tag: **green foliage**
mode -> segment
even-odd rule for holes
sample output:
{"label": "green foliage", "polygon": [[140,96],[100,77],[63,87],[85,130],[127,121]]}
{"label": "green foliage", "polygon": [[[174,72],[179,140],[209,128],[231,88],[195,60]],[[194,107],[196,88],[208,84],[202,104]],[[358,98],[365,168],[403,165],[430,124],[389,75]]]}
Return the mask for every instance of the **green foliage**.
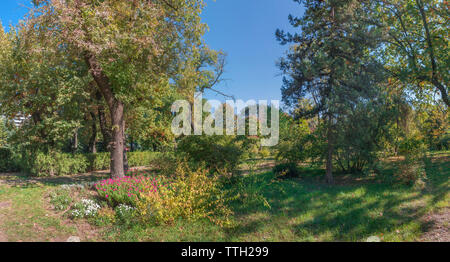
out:
{"label": "green foliage", "polygon": [[0,146],[0,172],[13,172],[17,171],[21,168],[20,167],[10,148],[1,148]]}
{"label": "green foliage", "polygon": [[[327,183],[333,183],[332,173],[335,151],[336,134],[340,131],[337,127],[340,121],[352,112],[358,103],[377,100],[379,96],[379,85],[385,78],[385,71],[382,65],[372,54],[381,44],[381,30],[372,24],[370,10],[371,2],[354,0],[342,1],[328,1],[306,0],[304,1],[295,1],[304,5],[305,11],[301,17],[290,16],[290,24],[298,30],[295,34],[287,33],[277,29],[276,36],[282,45],[289,43],[291,47],[284,58],[280,59],[279,66],[284,75],[282,91],[283,101],[296,117],[310,119],[317,117],[320,122],[324,122],[321,126],[324,135],[320,136],[321,144],[326,143],[326,147],[320,147],[322,158],[326,160],[327,174]],[[297,153],[301,157],[303,142],[299,141],[296,149],[286,151],[294,153],[287,158],[295,158]],[[309,98],[312,103],[304,104]]]}
{"label": "green foliage", "polygon": [[86,157],[82,155],[74,155],[65,153],[53,152],[47,154],[39,152],[32,155],[31,159],[27,159],[25,169],[31,174],[37,176],[61,176],[65,175],[82,173],[87,171],[89,164]]}
{"label": "green foliage", "polygon": [[268,148],[264,147],[265,148],[262,148],[259,152],[260,157],[263,159],[269,158],[271,156],[271,152]]}
{"label": "green foliage", "polygon": [[394,175],[394,179],[399,183],[408,185],[412,185],[416,184],[417,185],[422,186],[426,179],[426,175],[423,160],[408,156],[402,161],[397,165],[397,169]]}
{"label": "green foliage", "polygon": [[130,224],[135,221],[135,219],[137,216],[136,208],[124,204],[120,204],[114,209],[116,216],[120,222],[121,222],[125,224]]}
{"label": "green foliage", "polygon": [[337,131],[336,134],[335,157],[337,165],[343,172],[350,173],[355,173],[362,172],[366,167],[371,165],[378,160],[378,154],[383,148],[383,141],[392,142],[392,137],[389,136],[389,127],[391,127],[397,113],[392,108],[394,105],[380,96],[376,102],[364,102],[359,103],[344,117],[340,118],[336,126]]}
{"label": "green foliage", "polygon": [[[128,162],[129,167],[137,167],[148,166],[161,154],[158,152],[153,152],[146,151],[142,152],[127,152],[127,156]],[[88,159],[90,164],[89,165],[89,171],[105,170],[109,169],[110,163],[110,155],[107,151],[93,154],[92,153],[84,154]]]}
{"label": "green foliage", "polygon": [[264,175],[253,173],[243,176],[234,176],[230,178],[221,178],[225,180],[222,182],[227,190],[229,197],[231,203],[237,203],[241,209],[253,208],[260,209],[260,208],[267,209],[272,208],[267,199],[263,193],[269,188],[275,188],[277,184],[277,176],[271,173]]}
{"label": "green foliage", "polygon": [[[22,170],[36,176],[60,176],[74,174],[84,173],[92,171],[105,170],[109,168],[110,162],[109,153],[104,152],[93,154],[90,153],[86,154],[75,154],[55,152],[46,153],[38,152],[34,153],[25,154],[25,157],[21,160]],[[127,154],[129,161],[129,167],[149,166],[159,154],[158,152],[130,152]],[[9,161],[6,163],[14,163]]]}
{"label": "green foliage", "polygon": [[110,154],[106,152],[99,152],[101,153],[97,153],[93,154],[93,153],[86,154],[86,158],[87,157],[90,164],[90,170],[92,171],[101,170],[105,170],[109,168],[110,164]]}
{"label": "green foliage", "polygon": [[278,176],[276,177],[285,178],[295,178],[300,176],[300,173],[296,164],[294,163],[283,163],[277,165],[273,168],[273,172]]}
{"label": "green foliage", "polygon": [[444,103],[450,107],[450,101],[448,96],[449,90],[448,84],[450,80],[449,70],[448,72],[449,62],[448,27],[444,26],[447,22],[448,18],[448,4],[446,1],[432,0],[420,0],[410,1],[396,0],[394,1],[373,1],[376,9],[373,10],[373,19],[377,21],[377,25],[381,28],[386,31],[385,43],[384,48],[380,48],[380,56],[383,60],[387,69],[392,72],[392,76],[404,83],[407,88],[413,91],[416,96],[421,99],[425,97],[433,97],[436,91],[439,92]]}
{"label": "green foliage", "polygon": [[67,209],[70,205],[72,203],[72,199],[70,195],[69,190],[61,189],[56,189],[49,194],[50,200],[50,202],[53,206],[55,210],[63,211]]}
{"label": "green foliage", "polygon": [[196,170],[191,170],[187,163],[183,162],[177,163],[176,177],[169,187],[162,187],[157,190],[146,190],[140,194],[137,204],[138,211],[141,218],[145,223],[164,224],[173,224],[176,220],[180,218],[192,221],[207,219],[221,226],[229,225],[232,212],[226,204],[226,197],[217,176],[210,176],[208,170],[203,168]]}
{"label": "green foliage", "polygon": [[156,159],[162,154],[158,152],[153,152],[145,151],[143,152],[129,152],[127,153],[128,163],[130,167],[138,167],[149,166]]}
{"label": "green foliage", "polygon": [[450,150],[450,132],[447,132],[443,137],[439,139],[437,148],[439,148],[443,150]]}
{"label": "green foliage", "polygon": [[[431,150],[445,150],[449,148],[450,133],[449,122],[450,116],[447,110],[440,105],[436,105],[430,103],[421,106],[418,111],[418,116],[416,121],[420,121],[419,126],[420,131],[424,136],[427,146]],[[420,109],[425,108],[422,110]]]}
{"label": "green foliage", "polygon": [[7,137],[8,137],[7,133],[6,120],[4,118],[0,116],[0,148],[7,146]]}
{"label": "green foliage", "polygon": [[407,137],[400,143],[399,148],[399,153],[405,157],[416,158],[422,157],[424,155],[426,148],[422,137],[421,137],[417,135],[415,136]]}
{"label": "green foliage", "polygon": [[94,223],[98,226],[110,226],[116,223],[116,212],[111,207],[105,206],[107,207],[102,207],[97,213],[95,217],[93,219]]}
{"label": "green foliage", "polygon": [[280,117],[280,140],[279,144],[275,147],[276,151],[276,159],[281,162],[296,163],[303,161],[314,156],[312,154],[313,146],[317,148],[317,143],[312,143],[312,136],[310,136],[310,131],[307,120],[294,121],[291,117],[284,113],[282,113]]}
{"label": "green foliage", "polygon": [[214,172],[217,172],[225,170],[228,172],[234,172],[241,160],[244,153],[243,147],[244,141],[240,141],[231,136],[219,136],[215,135],[211,136],[204,135],[200,136],[188,136],[183,138],[179,143],[177,147],[177,152],[184,154],[188,157],[189,160],[199,164],[204,163],[206,167]]}
{"label": "green foliage", "polygon": [[420,185],[426,182],[426,178],[425,167],[424,163],[425,153],[425,148],[423,140],[420,137],[415,136],[404,139],[399,147],[399,152],[404,156],[404,160],[397,165],[397,169],[394,175],[395,180],[400,183],[404,184],[413,185],[413,184]]}

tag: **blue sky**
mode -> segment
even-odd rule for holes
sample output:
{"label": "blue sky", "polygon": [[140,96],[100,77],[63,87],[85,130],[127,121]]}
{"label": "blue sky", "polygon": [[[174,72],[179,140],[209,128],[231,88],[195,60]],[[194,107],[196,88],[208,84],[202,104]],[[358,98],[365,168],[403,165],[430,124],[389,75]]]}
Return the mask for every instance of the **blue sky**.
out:
{"label": "blue sky", "polygon": [[[275,64],[285,51],[287,47],[279,45],[275,38],[275,30],[278,28],[292,31],[287,19],[288,14],[301,15],[303,11],[300,5],[290,0],[206,0],[207,5],[202,15],[203,21],[208,24],[210,29],[205,36],[205,41],[211,48],[224,51],[227,55],[227,64],[224,78],[228,80],[216,87],[225,93],[234,95],[238,99],[247,100],[251,99],[260,100],[266,100],[281,99],[281,90],[282,78],[278,69]],[[0,19],[5,27],[11,23],[15,24],[28,11],[24,6],[30,6],[29,0],[0,0]],[[213,99],[224,100],[224,98],[209,92],[204,97]]]}
{"label": "blue sky", "polygon": [[[210,30],[205,36],[206,43],[213,49],[222,50],[228,54],[225,78],[229,80],[219,86],[220,90],[228,94],[232,94],[237,98],[245,101],[250,99],[261,100],[281,99],[281,92],[282,78],[279,74],[280,72],[275,63],[282,56],[287,47],[279,45],[275,38],[275,30],[278,28],[293,31],[288,22],[288,14],[302,15],[303,10],[301,6],[291,0],[207,0],[207,5],[202,16],[204,21],[209,26]],[[210,91],[205,97],[222,100],[220,96],[213,95]]]}

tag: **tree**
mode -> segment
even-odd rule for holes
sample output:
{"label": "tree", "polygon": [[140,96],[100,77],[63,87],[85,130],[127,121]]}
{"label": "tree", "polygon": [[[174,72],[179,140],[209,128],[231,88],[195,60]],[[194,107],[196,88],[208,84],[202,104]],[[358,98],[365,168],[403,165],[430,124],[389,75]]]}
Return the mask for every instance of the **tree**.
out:
{"label": "tree", "polygon": [[84,104],[88,96],[85,89],[88,80],[86,67],[69,58],[67,54],[59,51],[57,47],[59,41],[43,43],[43,35],[33,23],[21,22],[16,28],[12,28],[8,34],[1,32],[2,51],[0,55],[0,101],[1,105],[0,112],[11,121],[21,117],[25,119],[20,127],[16,130],[12,137],[18,145],[22,145],[31,151],[42,150],[46,151],[61,147],[61,141],[69,139],[73,136],[75,130],[81,125],[82,113],[79,109],[80,104]]}
{"label": "tree", "polygon": [[307,120],[303,119],[294,120],[293,117],[284,112],[281,112],[280,117],[280,139],[279,144],[275,148],[277,152],[276,155],[277,160],[288,163],[292,163],[297,164],[298,162],[306,160],[308,158],[313,158],[312,153],[312,147],[318,144],[313,145],[310,137],[311,129]]}
{"label": "tree", "polygon": [[109,110],[111,125],[109,129],[111,136],[110,147],[111,157],[111,175],[116,178],[124,175],[125,114],[129,108],[144,101],[150,102],[164,95],[164,90],[170,87],[170,79],[183,72],[180,67],[192,58],[199,56],[202,44],[201,38],[206,28],[199,16],[204,4],[202,0],[166,0],[148,1],[144,0],[128,1],[107,0],[103,1],[79,0],[56,1],[46,0],[34,0],[36,7],[29,19],[51,39],[55,37],[61,41],[59,47],[83,60]]}
{"label": "tree", "polygon": [[349,173],[361,172],[366,166],[371,165],[378,160],[377,154],[383,149],[384,141],[391,141],[389,129],[394,121],[397,112],[395,106],[389,98],[384,95],[380,95],[379,99],[366,101],[358,103],[346,116],[340,119],[336,126],[337,130],[335,159],[337,164],[342,171]]}
{"label": "tree", "polygon": [[3,147],[5,147],[7,144],[7,130],[5,120],[3,117],[0,117],[0,148]]}
{"label": "tree", "polygon": [[306,117],[319,116],[325,124],[327,145],[326,154],[326,179],[328,183],[333,183],[332,169],[336,138],[335,129],[337,121],[344,116],[362,100],[377,97],[374,88],[382,78],[380,66],[370,55],[370,50],[375,50],[379,46],[380,32],[369,23],[368,10],[371,6],[364,1],[350,0],[339,1],[333,0],[325,1],[313,0],[295,1],[304,4],[306,10],[302,18],[289,16],[289,20],[292,26],[301,29],[301,33],[292,34],[277,30],[276,35],[281,44],[291,43],[292,45],[285,58],[280,59],[279,66],[285,76],[283,81],[282,94],[284,103],[289,107],[295,108],[299,100],[303,98],[312,99],[316,104],[309,110],[300,110],[298,117]]}
{"label": "tree", "polygon": [[378,17],[376,24],[388,32],[385,40],[386,48],[382,49],[382,56],[386,64],[388,70],[394,75],[406,83],[419,94],[425,90],[430,89],[435,90],[439,92],[443,101],[448,107],[450,104],[450,100],[448,96],[449,88],[447,83],[449,82],[449,56],[450,52],[448,42],[448,2],[436,0],[414,0],[410,1],[402,0],[389,1],[383,0],[378,0],[374,16]]}

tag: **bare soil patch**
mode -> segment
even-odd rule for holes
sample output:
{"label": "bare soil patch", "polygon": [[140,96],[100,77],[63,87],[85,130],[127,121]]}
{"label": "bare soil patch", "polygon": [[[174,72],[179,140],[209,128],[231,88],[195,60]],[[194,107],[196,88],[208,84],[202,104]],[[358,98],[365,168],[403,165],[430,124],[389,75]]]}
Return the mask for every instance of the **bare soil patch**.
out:
{"label": "bare soil patch", "polygon": [[426,233],[423,234],[420,241],[429,242],[450,242],[450,234],[449,230],[450,224],[450,209],[446,208],[445,210],[427,215],[424,219]]}

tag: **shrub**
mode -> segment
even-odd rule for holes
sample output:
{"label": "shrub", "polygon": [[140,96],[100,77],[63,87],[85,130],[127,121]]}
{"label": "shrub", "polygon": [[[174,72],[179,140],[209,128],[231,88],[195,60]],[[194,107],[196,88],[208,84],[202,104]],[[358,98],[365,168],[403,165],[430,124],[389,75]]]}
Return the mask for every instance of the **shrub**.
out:
{"label": "shrub", "polygon": [[94,221],[96,225],[101,226],[107,226],[115,223],[116,221],[116,214],[114,210],[110,207],[106,206],[107,207],[102,207],[97,213]]}
{"label": "shrub", "polygon": [[178,161],[176,155],[171,153],[162,153],[157,155],[156,156],[156,157],[152,159],[150,166],[155,169],[158,170],[159,174],[166,177],[173,177],[176,171],[176,165],[173,164]]}
{"label": "shrub", "polygon": [[208,169],[214,172],[225,169],[231,172],[235,171],[242,158],[243,152],[242,148],[232,136],[208,136],[204,135],[202,136],[188,136],[179,142],[177,149],[178,152],[186,155],[188,159],[196,163],[204,163]]}
{"label": "shrub", "polygon": [[136,200],[141,192],[150,191],[157,191],[161,189],[160,188],[168,186],[159,179],[153,176],[141,174],[133,177],[131,176],[126,176],[122,178],[116,179],[108,179],[101,181],[95,185],[95,187],[100,197],[104,198],[108,203],[112,206],[123,204],[134,206],[136,206]]}
{"label": "shrub", "polygon": [[261,149],[259,153],[261,157],[262,158],[264,159],[269,157],[271,154],[270,150],[265,147]]}
{"label": "shrub", "polygon": [[405,159],[397,165],[397,169],[394,175],[395,180],[403,184],[411,185],[417,183],[423,183],[426,178],[425,169],[423,158],[425,157],[425,149],[423,141],[421,139],[414,137],[403,140],[399,147],[399,152],[404,155]]}
{"label": "shrub", "polygon": [[263,192],[269,187],[273,188],[279,185],[274,174],[251,174],[244,176],[235,176],[231,178],[226,181],[224,181],[228,186],[230,188],[229,192],[231,200],[238,202],[240,207],[245,209],[257,207],[262,207],[271,208],[271,206],[262,192]]}
{"label": "shrub", "polygon": [[204,169],[200,169],[192,171],[185,162],[179,162],[177,168],[177,175],[175,180],[170,187],[162,187],[158,190],[146,190],[140,193],[137,203],[137,211],[142,221],[146,223],[163,224],[172,224],[175,220],[180,218],[189,220],[208,219],[214,223],[223,226],[229,224],[229,217],[232,213],[226,204],[225,195],[221,189],[217,177],[209,175],[208,171]]}
{"label": "shrub", "polygon": [[125,223],[129,223],[135,219],[136,215],[136,208],[134,207],[123,204],[119,204],[115,209],[115,213],[117,217],[121,222]]}
{"label": "shrub", "polygon": [[[40,152],[34,154],[30,154],[24,162],[24,169],[31,174],[37,176],[58,176],[82,173],[93,171],[109,169],[110,163],[110,155],[108,152],[104,152],[92,154],[73,154],[56,152],[52,152],[47,154]],[[132,152],[127,154],[130,167],[143,166],[149,166],[152,162],[155,159],[161,154],[157,152]],[[2,163],[0,159],[0,168]]]}
{"label": "shrub", "polygon": [[396,172],[394,173],[394,177],[396,181],[402,184],[412,185],[416,183],[420,183],[424,182],[425,178],[426,178],[424,165],[422,160],[418,159],[408,158],[398,164]]}
{"label": "shrub", "polygon": [[273,169],[274,175],[275,173],[278,177],[289,178],[299,177],[300,174],[298,169],[295,163],[283,163],[275,166]]}
{"label": "shrub", "polygon": [[93,154],[92,153],[86,154],[87,159],[88,157],[89,165],[89,170],[91,171],[104,170],[109,169],[110,165],[110,153],[108,152],[102,152]]}
{"label": "shrub", "polygon": [[129,152],[127,153],[128,163],[130,167],[132,167],[149,166],[152,162],[152,161],[157,158],[162,154],[158,152]]}
{"label": "shrub", "polygon": [[[156,158],[161,154],[158,152],[143,151],[145,152],[128,152],[127,155],[128,163],[129,167],[149,166],[155,158]],[[92,153],[86,154],[87,158],[89,159],[90,167],[89,169],[92,171],[109,169],[110,165],[110,152],[101,152],[93,154]]]}
{"label": "shrub", "polygon": [[41,176],[60,176],[64,175],[80,173],[88,171],[89,164],[88,160],[83,154],[75,155],[64,153],[53,152],[49,154],[45,154],[41,152],[35,154],[35,158],[29,161],[29,171],[32,175]]}
{"label": "shrub", "polygon": [[10,149],[8,148],[0,148],[0,172],[14,172],[19,170],[19,168],[16,162]]}

